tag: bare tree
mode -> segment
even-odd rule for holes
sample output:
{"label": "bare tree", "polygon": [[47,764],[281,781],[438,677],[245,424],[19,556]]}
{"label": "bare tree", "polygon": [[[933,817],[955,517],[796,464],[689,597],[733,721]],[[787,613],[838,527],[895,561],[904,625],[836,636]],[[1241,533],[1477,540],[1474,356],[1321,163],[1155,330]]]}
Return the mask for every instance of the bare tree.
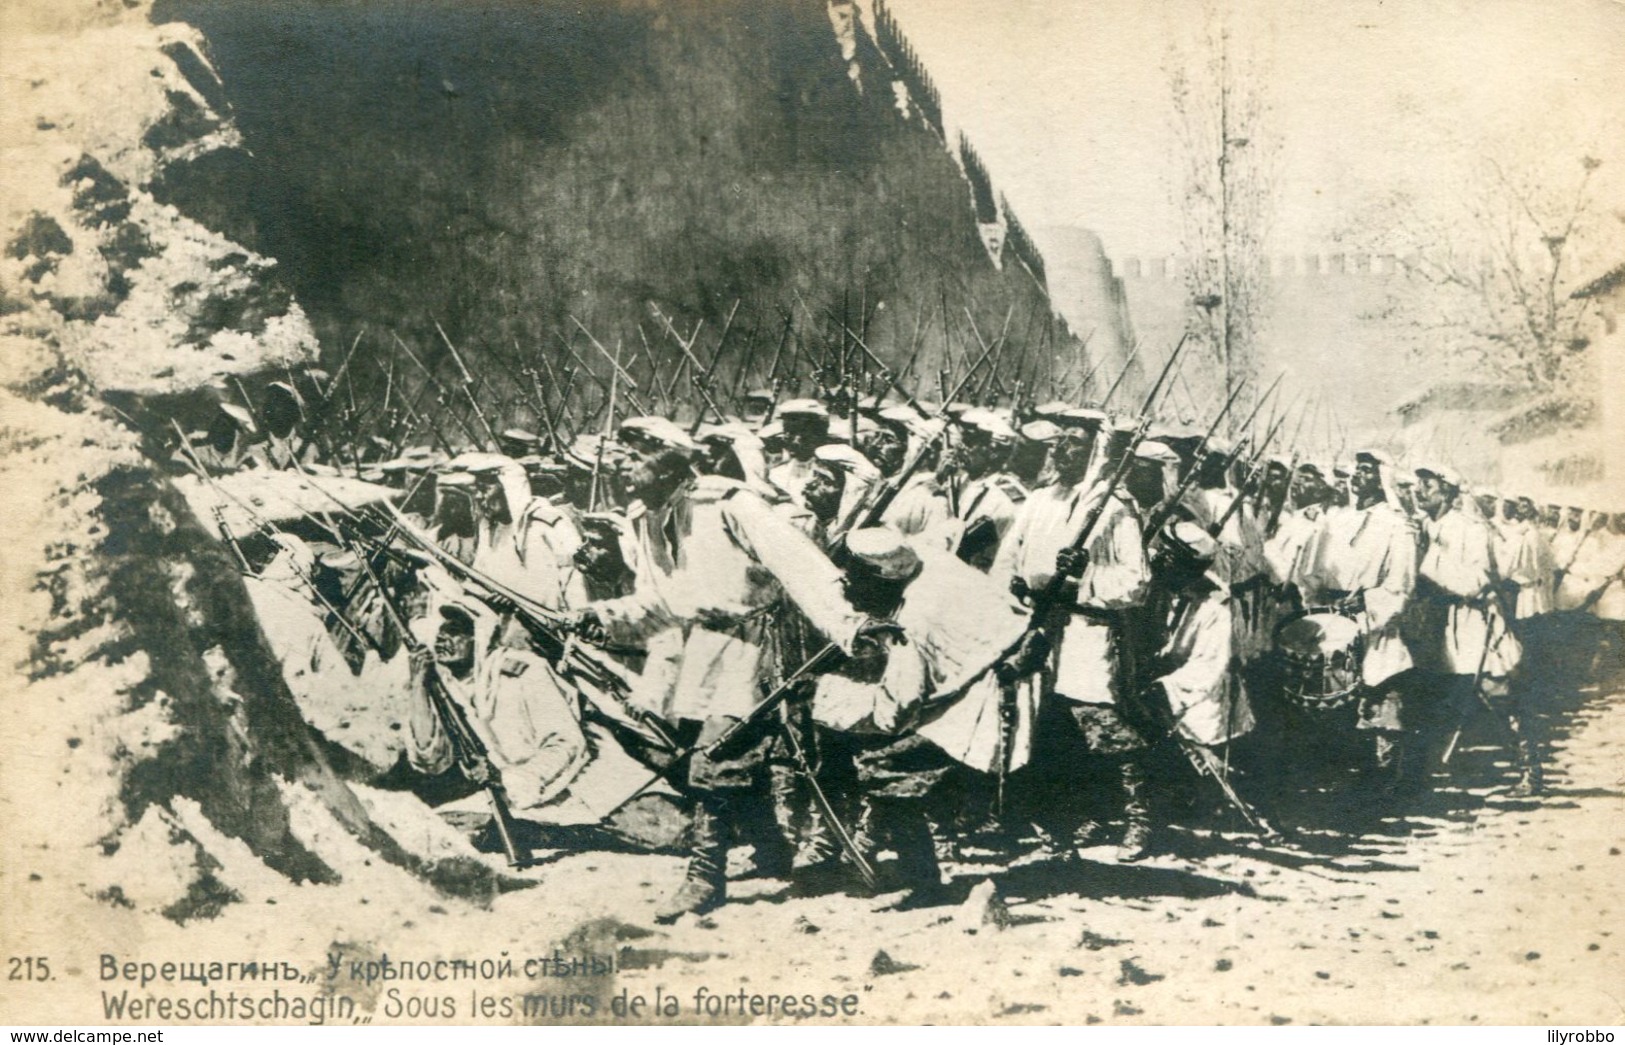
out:
{"label": "bare tree", "polygon": [[1234,41],[1228,15],[1210,7],[1192,41],[1170,47],[1167,63],[1180,165],[1176,204],[1183,215],[1184,278],[1188,295],[1187,330],[1210,345],[1226,395],[1256,370],[1256,348],[1267,305],[1269,274],[1266,246],[1273,214],[1279,143],[1271,131],[1271,106],[1264,89],[1268,78],[1263,59]]}
{"label": "bare tree", "polygon": [[1580,335],[1585,303],[1570,296],[1592,273],[1584,265],[1607,232],[1590,190],[1601,160],[1587,156],[1563,164],[1567,174],[1543,175],[1531,164],[1518,167],[1497,158],[1484,158],[1453,204],[1425,212],[1415,197],[1401,193],[1384,201],[1384,217],[1373,242],[1402,258],[1403,279],[1395,282],[1383,315],[1417,352],[1505,375],[1536,393],[1564,393],[1578,373],[1586,343]]}

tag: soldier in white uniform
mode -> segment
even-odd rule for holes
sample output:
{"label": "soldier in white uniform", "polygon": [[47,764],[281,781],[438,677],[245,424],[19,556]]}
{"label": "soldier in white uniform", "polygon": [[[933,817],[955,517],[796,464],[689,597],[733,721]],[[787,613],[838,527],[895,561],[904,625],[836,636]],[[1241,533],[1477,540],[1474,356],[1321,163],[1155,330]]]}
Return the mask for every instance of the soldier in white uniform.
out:
{"label": "soldier in white uniform", "polygon": [[555,686],[534,686],[534,675],[548,670],[546,661],[531,650],[501,643],[499,617],[476,602],[445,600],[420,625],[435,629],[412,656],[407,719],[409,730],[408,760],[415,769],[433,774],[453,769],[455,753],[449,735],[429,700],[430,662],[436,664],[435,676],[450,698],[460,705],[495,768],[516,815],[529,816],[558,797],[581,773],[593,757],[583,729],[580,701]]}
{"label": "soldier in white uniform", "polygon": [[268,384],[262,398],[260,412],[265,441],[252,449],[253,458],[262,466],[274,470],[300,470],[316,462],[316,448],[301,434],[300,427],[305,421],[303,400],[291,384],[279,381]]}
{"label": "soldier in white uniform", "polygon": [[[838,754],[858,797],[856,842],[870,860],[883,845],[896,853],[896,884],[911,888],[906,905],[933,900],[941,881],[927,815],[928,801],[941,781],[957,768],[983,778],[1004,762],[1018,769],[1030,758],[1034,706],[1016,708],[1016,719],[1007,730],[1001,718],[1001,688],[990,667],[1026,630],[1028,615],[1007,589],[943,549],[928,545],[917,548],[890,528],[874,527],[852,532],[846,542],[851,559],[846,580],[849,600],[865,613],[894,620],[903,630],[879,678],[856,679],[839,672],[820,677],[814,713],[826,734],[825,747]],[[835,849],[824,840],[825,868],[835,866]]]}
{"label": "soldier in white uniform", "polygon": [[1000,544],[1027,492],[1019,480],[1005,468],[1018,434],[1002,417],[990,410],[975,408],[960,415],[961,442],[954,462],[960,470],[955,516],[957,524],[952,544],[955,552],[961,559],[984,571],[991,568]]}
{"label": "soldier in white uniform", "polygon": [[[697,746],[703,747],[750,710],[761,697],[759,686],[795,669],[776,655],[775,619],[787,599],[817,631],[850,655],[863,647],[870,656],[885,656],[866,620],[844,598],[840,573],[810,539],[743,483],[719,477],[691,475],[700,448],[677,426],[664,418],[632,418],[621,425],[621,439],[633,450],[628,486],[636,499],[629,512],[642,566],[633,595],[593,604],[578,623],[590,634],[601,629],[622,644],[648,643],[649,657],[633,699],[670,720],[698,724]],[[662,921],[713,908],[724,901],[726,860],[732,826],[745,812],[741,805],[763,794],[766,737],[737,758],[710,758],[698,749],[689,764],[688,782],[699,798],[694,820],[690,866],[684,883],[657,914]]]}
{"label": "soldier in white uniform", "polygon": [[1245,669],[1268,647],[1270,635],[1262,634],[1260,623],[1269,571],[1264,554],[1264,540],[1256,510],[1241,497],[1240,489],[1230,483],[1228,474],[1240,455],[1224,442],[1214,438],[1197,464],[1197,482],[1184,499],[1184,507],[1192,519],[1218,541],[1219,547],[1211,572],[1230,588],[1230,603],[1237,616],[1235,633],[1242,665]]}
{"label": "soldier in white uniform", "polygon": [[1582,540],[1577,540],[1567,569],[1561,572],[1554,599],[1557,611],[1562,614],[1566,646],[1572,658],[1588,662],[1579,673],[1604,684],[1612,684],[1615,674],[1625,667],[1625,513],[1608,514],[1596,512]]}
{"label": "soldier in white uniform", "polygon": [[[833,443],[819,447],[814,453],[814,477],[803,490],[803,502],[820,520],[825,532],[832,536],[844,534],[853,527],[870,502],[876,485],[880,479],[880,472],[861,451],[847,444]],[[833,493],[834,504],[814,504],[821,494],[826,497]],[[822,486],[816,493],[813,488],[815,484]]]}
{"label": "soldier in white uniform", "polygon": [[1550,542],[1539,521],[1537,508],[1531,498],[1524,496],[1511,503],[1512,518],[1503,528],[1505,558],[1503,572],[1506,580],[1517,586],[1514,608],[1516,621],[1520,623],[1534,621],[1549,614],[1553,608],[1553,576],[1556,568],[1555,555]]}
{"label": "soldier in white uniform", "polygon": [[[1151,838],[1145,774],[1139,758],[1146,741],[1124,718],[1118,705],[1122,682],[1123,613],[1144,602],[1150,573],[1138,517],[1124,491],[1084,484],[1094,447],[1106,417],[1097,410],[1073,410],[1055,417],[1066,432],[1052,450],[1056,481],[1031,493],[1019,509],[1002,545],[991,575],[1008,578],[1013,592],[1025,600],[1045,590],[1058,573],[1069,578],[1064,598],[1048,609],[1049,619],[1040,623],[1055,642],[1040,672],[1019,684],[1038,687],[1063,702],[1068,714],[1094,753],[1118,759],[1125,796],[1127,827],[1121,852],[1124,859],[1139,859]],[[1084,550],[1072,549],[1092,508],[1104,506]],[[1034,649],[1004,670],[1017,677],[1033,667]]]}
{"label": "soldier in white uniform", "polygon": [[776,417],[783,430],[785,458],[768,469],[768,479],[797,503],[801,503],[802,489],[812,474],[814,450],[830,441],[830,418],[828,410],[820,401],[810,399],[788,401],[779,407]]}
{"label": "soldier in white uniform", "polygon": [[[868,412],[874,424],[861,432],[857,446],[879,471],[883,479],[889,479],[900,471],[906,461],[909,445],[909,433],[906,423],[898,419],[896,414],[886,408]],[[913,415],[912,408],[903,407],[904,411]]]}
{"label": "soldier in white uniform", "polygon": [[1318,544],[1318,566],[1303,592],[1306,605],[1331,607],[1359,623],[1363,640],[1357,728],[1373,734],[1373,766],[1379,779],[1394,783],[1405,768],[1402,758],[1406,702],[1413,685],[1411,656],[1400,631],[1406,607],[1415,595],[1419,532],[1399,505],[1392,481],[1393,462],[1379,450],[1358,451],[1349,484],[1353,502],[1348,508],[1328,513]]}
{"label": "soldier in white uniform", "polygon": [[1177,520],[1163,529],[1153,567],[1154,582],[1147,614],[1155,618],[1159,639],[1155,652],[1143,667],[1141,701],[1188,741],[1219,748],[1251,727],[1251,713],[1237,691],[1234,649],[1234,623],[1226,587],[1210,572],[1219,546],[1199,525]]}
{"label": "soldier in white uniform", "polygon": [[228,474],[259,463],[252,452],[257,429],[251,414],[241,406],[220,402],[207,430],[201,437],[196,433],[189,434],[185,445],[177,448],[173,460],[189,472],[200,466],[210,475]]}
{"label": "soldier in white uniform", "polygon": [[469,453],[452,460],[452,466],[464,468],[476,478],[478,511],[473,568],[553,611],[586,604],[585,584],[573,560],[583,543],[570,506],[560,498],[533,495],[531,480],[518,460],[498,454]]}
{"label": "soldier in white uniform", "polygon": [[937,475],[942,437],[946,421],[922,418],[912,407],[890,407],[881,412],[882,418],[907,426],[909,437],[907,460],[920,459],[917,465],[892,501],[881,514],[881,523],[906,536],[945,534],[954,517],[949,504],[947,493]]}
{"label": "soldier in white uniform", "polygon": [[1502,599],[1501,578],[1495,558],[1496,539],[1487,520],[1470,504],[1463,505],[1460,475],[1444,465],[1416,469],[1420,484],[1418,503],[1428,518],[1424,528],[1426,545],[1418,570],[1418,599],[1431,609],[1416,652],[1420,666],[1434,672],[1445,704],[1457,721],[1463,720],[1481,698],[1503,716],[1516,739],[1516,756],[1521,775],[1512,792],[1531,795],[1542,789],[1540,756],[1532,730],[1534,720],[1509,681],[1522,659],[1522,648],[1512,631]]}
{"label": "soldier in white uniform", "polygon": [[1301,591],[1312,582],[1310,576],[1318,555],[1330,491],[1321,466],[1313,462],[1301,462],[1293,475],[1287,501],[1273,533],[1265,542],[1264,555],[1271,582],[1275,585],[1277,602],[1283,609],[1301,602]]}

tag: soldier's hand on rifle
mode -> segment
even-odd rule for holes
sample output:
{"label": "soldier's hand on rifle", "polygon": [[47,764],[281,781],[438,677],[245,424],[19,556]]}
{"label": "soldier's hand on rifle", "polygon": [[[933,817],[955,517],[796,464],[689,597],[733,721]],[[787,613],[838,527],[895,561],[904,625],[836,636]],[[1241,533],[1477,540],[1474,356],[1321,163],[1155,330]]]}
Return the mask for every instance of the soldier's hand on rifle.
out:
{"label": "soldier's hand on rifle", "polygon": [[1056,570],[1058,574],[1073,579],[1080,578],[1090,562],[1090,556],[1087,550],[1068,547],[1062,549],[1056,556]]}
{"label": "soldier's hand on rifle", "polygon": [[905,633],[901,626],[892,621],[875,618],[869,618],[857,631],[854,644],[855,647],[866,642],[877,644],[895,644],[902,640]]}
{"label": "soldier's hand on rifle", "polygon": [[427,646],[417,645],[409,651],[409,665],[411,678],[415,682],[422,680],[426,675],[430,664],[434,663],[434,651]]}
{"label": "soldier's hand on rifle", "polygon": [[589,609],[580,612],[570,624],[570,630],[586,641],[594,643],[601,643],[607,640],[607,632],[602,621],[593,610]]}
{"label": "soldier's hand on rifle", "polygon": [[1041,668],[1050,651],[1050,643],[1043,631],[1033,630],[1026,634],[1015,651],[995,664],[994,672],[1001,684],[1009,685]]}
{"label": "soldier's hand on rifle", "polygon": [[854,640],[848,673],[859,680],[877,681],[885,671],[889,657],[889,647],[901,641],[904,634],[902,629],[893,622],[870,618],[859,628]]}

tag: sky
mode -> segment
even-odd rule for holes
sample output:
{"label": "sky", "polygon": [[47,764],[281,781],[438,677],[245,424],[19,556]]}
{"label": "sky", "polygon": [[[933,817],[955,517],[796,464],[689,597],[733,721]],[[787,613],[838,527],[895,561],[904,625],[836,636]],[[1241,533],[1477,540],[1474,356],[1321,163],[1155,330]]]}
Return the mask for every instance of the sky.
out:
{"label": "sky", "polygon": [[[1236,52],[1261,68],[1280,149],[1271,250],[1292,255],[1328,251],[1369,220],[1371,201],[1395,189],[1442,201],[1459,191],[1468,170],[1487,156],[1548,165],[1589,155],[1605,160],[1594,185],[1607,207],[1625,210],[1625,0],[1341,0],[1233,0],[1223,7]],[[1112,257],[1179,253],[1180,217],[1171,200],[1175,147],[1168,83],[1170,41],[1193,36],[1212,0],[890,0],[890,8],[939,86],[948,123],[965,128],[994,179],[1043,250],[1045,226],[1082,226],[1098,232]]]}

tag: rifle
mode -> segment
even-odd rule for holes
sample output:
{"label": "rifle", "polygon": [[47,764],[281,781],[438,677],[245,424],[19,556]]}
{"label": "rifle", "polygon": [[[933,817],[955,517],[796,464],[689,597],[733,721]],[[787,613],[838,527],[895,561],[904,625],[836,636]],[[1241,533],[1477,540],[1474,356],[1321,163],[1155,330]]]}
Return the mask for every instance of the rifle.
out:
{"label": "rifle", "polygon": [[[789,699],[800,682],[813,672],[840,654],[839,645],[829,641],[776,686],[742,718],[733,723],[717,738],[700,751],[708,757],[715,758],[726,752],[736,741],[738,737],[774,713]],[[873,889],[878,881],[875,871],[841,822],[819,782],[793,729],[784,728],[783,735],[820,811],[835,834],[842,848],[868,886]]]}
{"label": "rifle", "polygon": [[785,324],[780,341],[770,366],[766,382],[772,387],[779,378],[779,371],[784,351],[793,329],[793,311],[785,311]]}
{"label": "rifle", "polygon": [[247,576],[253,572],[238,540],[226,520],[224,510],[220,505],[216,504],[211,510],[221,535],[233,552],[242,573]]}
{"label": "rifle", "polygon": [[932,416],[919,403],[916,398],[905,390],[900,384],[902,373],[893,374],[883,361],[876,355],[856,333],[843,326],[843,330],[851,337],[861,352],[879,368],[881,379],[887,382],[887,386],[880,394],[880,399],[890,392],[895,391],[903,397],[905,404],[911,407],[924,419]]}
{"label": "rifle", "polygon": [[1277,839],[1282,835],[1267,819],[1237,793],[1228,778],[1228,772],[1208,748],[1189,739],[1179,732],[1177,720],[1160,706],[1151,707],[1151,702],[1141,701],[1142,705],[1177,744],[1198,776],[1204,776],[1212,780],[1219,788],[1228,802],[1244,820],[1265,839]]}
{"label": "rifle", "polygon": [[[1486,619],[1486,626],[1481,655],[1471,682],[1471,695],[1488,710],[1495,712],[1479,689],[1491,647],[1491,639],[1494,629],[1494,619],[1487,606],[1484,611]],[[1458,721],[1441,754],[1441,765],[1448,765],[1458,744],[1467,720],[1467,712],[1471,710],[1470,704],[1459,717]],[[1503,617],[1509,630],[1511,617]]]}
{"label": "rifle", "polygon": [[[885,484],[878,487],[878,492],[863,511],[854,514],[853,521],[844,531],[874,525],[901,491],[904,485],[918,469],[931,449],[946,436],[947,429],[945,425],[943,430],[921,444],[902,469]],[[953,396],[958,394],[990,354],[990,348],[961,378],[959,384],[944,398],[942,410],[937,416],[941,418]],[[916,409],[922,409],[916,404]]]}
{"label": "rifle", "polygon": [[1590,593],[1576,609],[1580,612],[1589,612],[1601,599],[1608,589],[1625,578],[1625,568],[1607,577],[1604,583]]}
{"label": "rifle", "polygon": [[600,437],[591,473],[589,489],[589,511],[596,511],[598,507],[598,496],[604,449],[614,431],[618,379],[622,371],[619,362],[621,344],[617,341],[615,357],[611,360],[615,367],[612,371],[607,415],[603,432]]}
{"label": "rifle", "polygon": [[[585,681],[614,705],[615,715],[600,707],[600,711],[634,729],[643,739],[669,752],[679,752],[679,745],[657,718],[625,699],[631,685],[618,668],[590,654],[570,631],[570,621],[452,556],[406,520],[395,505],[385,505],[397,524],[397,531],[422,552],[428,555],[459,580],[484,590],[486,600],[512,610],[562,674]],[[623,650],[605,646],[605,651],[633,653],[643,651]]]}
{"label": "rifle", "polygon": [[[334,619],[336,623],[361,645],[377,647],[376,643],[354,626],[345,615],[323,595],[310,574],[289,561],[288,565],[298,580],[305,584],[311,595]],[[245,576],[252,573],[239,541],[226,519],[224,509],[217,504],[213,509],[213,514],[222,537],[231,548]],[[260,529],[268,531],[272,528],[261,519],[259,523]],[[248,507],[236,498],[230,498],[246,511]],[[220,488],[214,487],[217,493],[225,493]]]}
{"label": "rifle", "polygon": [[1286,505],[1291,496],[1291,484],[1300,463],[1301,454],[1298,448],[1298,439],[1309,412],[1306,405],[1305,409],[1300,413],[1300,417],[1289,443],[1294,448],[1287,470],[1287,488],[1283,493],[1281,499],[1272,508],[1264,530],[1266,537],[1272,537],[1277,531],[1280,519]]}
{"label": "rifle", "polygon": [[708,757],[718,757],[732,746],[737,738],[760,722],[793,695],[794,688],[800,681],[832,660],[841,652],[839,646],[833,642],[828,642],[768,693],[746,715],[729,726],[713,741],[701,750]]}
{"label": "rifle", "polygon": [[491,761],[488,752],[473,729],[463,708],[447,692],[436,662],[425,646],[412,634],[389,594],[364,556],[360,556],[362,567],[378,592],[380,602],[413,661],[424,663],[424,690],[452,748],[454,759],[468,780],[485,788],[491,801],[494,823],[510,865],[518,867],[529,861],[529,852],[521,852],[514,835],[515,821],[498,771]]}
{"label": "rifle", "polygon": [[588,337],[589,341],[612,365],[612,382],[615,375],[627,386],[625,394],[639,414],[647,414],[647,409],[637,394],[640,387],[627,370],[619,363],[619,345],[613,356],[575,316],[571,315],[570,320]]}
{"label": "rifle", "polygon": [[460,354],[439,323],[435,321],[435,329],[450,352],[460,374],[462,388],[474,413],[490,440],[490,447],[495,448],[501,444],[495,432],[481,408],[473,387],[474,383],[472,376],[465,366]]}
{"label": "rifle", "polygon": [[[1000,333],[993,343],[995,354],[987,374],[979,383],[974,398],[979,405],[983,402],[990,381],[996,377],[998,365],[1008,344],[1007,337],[1008,329],[1014,306],[1010,305]],[[986,351],[989,347],[983,339],[968,307],[963,307],[973,333],[981,347]]]}
{"label": "rifle", "polygon": [[[726,417],[711,395],[708,385],[709,373],[692,351],[692,344],[696,341],[704,320],[700,321],[689,341],[685,343],[668,317],[655,305],[651,303],[651,307],[655,315],[663,324],[676,341],[685,358],[684,361],[690,368],[691,383],[695,389],[720,422]],[[683,367],[680,363],[678,374],[674,374],[673,385],[680,375]]]}
{"label": "rifle", "polygon": [[[1126,360],[1120,373],[1108,390],[1100,403],[1099,409],[1105,410],[1124,380],[1130,372],[1142,346],[1141,342],[1137,342]],[[1092,370],[1085,381],[1094,374]]]}
{"label": "rifle", "polygon": [[[573,375],[580,372],[585,372],[589,379],[601,390],[607,395],[609,391],[609,385],[590,368],[569,342],[560,336],[560,344],[576,365],[570,372]],[[623,371],[614,361],[614,357],[608,357],[616,368],[612,372],[612,376]],[[643,408],[640,402],[634,397],[629,395],[637,409],[641,412]],[[560,410],[564,409],[565,404],[561,399]],[[601,347],[594,341],[595,347]]]}
{"label": "rifle", "polygon": [[1258,464],[1266,450],[1286,418],[1284,411],[1282,416],[1269,428],[1248,462],[1246,476],[1224,513],[1208,527],[1209,535],[1217,538],[1228,522],[1242,507],[1255,482],[1262,478],[1263,470]]}
{"label": "rifle", "polygon": [[[1139,423],[1134,434],[1124,448],[1101,492],[1089,508],[1077,534],[1067,546],[1072,552],[1085,549],[1118,488],[1132,465],[1135,448],[1149,428],[1152,408],[1188,340],[1188,334],[1177,343],[1141,406]],[[1053,625],[1054,611],[1067,597],[1072,580],[1057,568],[1044,588],[1030,595],[1033,611],[1028,627],[1019,638],[964,684],[934,703],[956,699],[995,668],[1026,648],[1033,635],[1047,632]],[[1014,725],[1007,707],[1014,690],[1001,679],[999,792],[1002,796],[1011,745],[1008,734]]]}
{"label": "rifle", "polygon": [[783,735],[814,800],[826,823],[835,834],[838,842],[868,888],[875,889],[878,884],[878,877],[873,867],[844,826],[818,780],[795,729],[785,727]]}
{"label": "rifle", "polygon": [[[694,377],[696,388],[711,390],[714,385],[713,377],[725,351],[726,343],[741,301],[737,298],[724,323],[717,347],[709,363]],[[693,422],[689,432],[690,436],[697,434],[704,421],[704,411],[700,410]],[[712,404],[712,408],[716,413],[717,424],[725,423],[727,418],[715,405],[709,394],[706,401]]]}
{"label": "rifle", "polygon": [[[1085,550],[1108,506],[1112,496],[1121,484],[1133,462],[1135,449],[1150,427],[1152,409],[1176,362],[1181,356],[1188,339],[1187,335],[1182,337],[1171,353],[1156,381],[1147,394],[1139,412],[1140,419],[1119,460],[1113,463],[1112,471],[1102,492],[1088,510],[1077,534],[1067,547],[1074,552]],[[1071,580],[1057,569],[1041,592],[1034,594],[1034,621],[1049,616],[1048,611],[1065,600]]]}
{"label": "rifle", "polygon": [[911,373],[925,346],[925,336],[928,332],[932,319],[928,314],[917,319],[917,328],[913,340],[910,356],[902,369],[897,372],[896,378],[899,383]]}
{"label": "rifle", "polygon": [[[461,414],[449,409],[449,394],[433,373],[405,343],[399,336],[392,331],[391,336],[395,342],[419,368],[437,393],[437,400],[456,421],[475,446],[480,445],[481,440],[478,434]],[[437,436],[441,434],[431,421],[430,428]],[[448,442],[446,448],[448,453],[452,452]],[[472,392],[465,386],[465,392]],[[440,435],[441,441],[445,442],[444,437]]]}
{"label": "rifle", "polygon": [[548,422],[548,428],[553,429],[563,425],[572,441],[579,433],[569,410],[570,399],[575,389],[578,377],[582,370],[577,367],[571,367],[568,372],[559,400],[552,417]]}
{"label": "rifle", "polygon": [[[1201,465],[1200,457],[1245,386],[1245,381],[1234,389],[1219,413],[1215,417],[1198,445],[1197,459],[1186,473],[1179,486],[1154,509],[1142,530],[1143,535],[1149,536],[1157,532],[1178,507],[1186,493],[1196,481]],[[1279,374],[1276,380],[1259,400],[1242,427],[1248,426],[1281,379]]]}
{"label": "rifle", "polygon": [[550,410],[547,406],[538,371],[535,367],[527,365],[522,370],[530,384],[537,417],[545,429],[549,440],[551,452],[556,454],[562,453],[564,449],[554,425]]}
{"label": "rifle", "polygon": [[741,359],[728,394],[730,405],[738,408],[745,378],[755,361],[757,350],[757,337],[760,332],[760,315],[754,320],[751,333],[747,341],[745,352]]}
{"label": "rifle", "polygon": [[[268,531],[272,529],[250,506],[221,486],[203,467],[192,448],[189,439],[172,417],[171,423],[181,437],[183,449],[188,462],[200,480],[207,485],[217,498],[229,499],[245,512],[251,521],[257,521],[259,528]],[[303,582],[320,605],[358,642],[370,645],[370,640],[354,627],[347,618],[322,595],[313,578],[302,570],[294,568],[295,575]],[[247,575],[252,572],[240,543],[226,519],[223,507],[217,502],[211,510],[221,537],[232,550],[242,573]]]}
{"label": "rifle", "polygon": [[[318,440],[315,434],[317,430],[325,431],[330,420],[329,410],[338,387],[347,374],[365,331],[364,325],[354,339],[339,369],[322,394],[320,402],[312,405],[309,416],[306,420],[311,432],[302,435],[302,444],[297,448],[296,456],[302,456],[306,449]],[[347,387],[353,413],[355,409],[353,387]],[[387,382],[384,403],[387,407],[389,389]],[[357,433],[352,426],[351,437],[353,442],[356,438]],[[293,384],[290,373],[290,385]]]}

